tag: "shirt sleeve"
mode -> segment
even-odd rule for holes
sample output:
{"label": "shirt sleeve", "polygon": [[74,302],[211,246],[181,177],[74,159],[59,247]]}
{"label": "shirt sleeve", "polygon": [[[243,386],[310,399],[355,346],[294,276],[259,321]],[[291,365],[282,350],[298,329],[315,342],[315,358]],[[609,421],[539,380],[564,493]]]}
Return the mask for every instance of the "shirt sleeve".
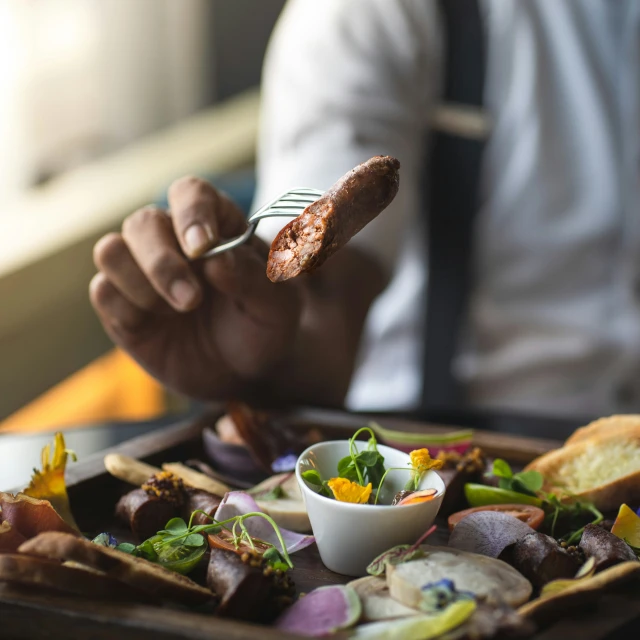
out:
{"label": "shirt sleeve", "polygon": [[[419,187],[426,145],[425,134],[431,104],[438,85],[436,56],[439,46],[435,3],[422,0],[289,0],[274,31],[264,65],[257,169],[258,187],[254,204],[256,208],[291,187],[329,188],[339,177],[358,164],[375,155],[391,155],[400,159],[400,190],[390,207],[358,234],[352,242],[378,259],[389,271],[393,269],[401,246],[402,236],[420,208]],[[257,233],[269,243],[287,220],[277,218],[261,221]]]}

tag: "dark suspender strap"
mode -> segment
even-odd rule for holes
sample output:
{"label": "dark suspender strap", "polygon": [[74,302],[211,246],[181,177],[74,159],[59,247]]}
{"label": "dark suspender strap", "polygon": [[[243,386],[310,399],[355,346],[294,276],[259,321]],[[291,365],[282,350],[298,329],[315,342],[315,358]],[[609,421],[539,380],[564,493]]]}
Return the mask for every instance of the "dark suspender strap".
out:
{"label": "dark suspender strap", "polygon": [[[464,402],[464,395],[452,372],[452,361],[457,349],[461,327],[466,316],[470,287],[474,220],[478,207],[478,188],[483,141],[440,131],[432,133],[429,154],[430,175],[427,184],[426,203],[428,211],[428,284],[424,372],[423,409],[457,406]],[[440,0],[440,6],[445,38],[443,103],[482,108],[485,79],[485,33],[477,0]]]}

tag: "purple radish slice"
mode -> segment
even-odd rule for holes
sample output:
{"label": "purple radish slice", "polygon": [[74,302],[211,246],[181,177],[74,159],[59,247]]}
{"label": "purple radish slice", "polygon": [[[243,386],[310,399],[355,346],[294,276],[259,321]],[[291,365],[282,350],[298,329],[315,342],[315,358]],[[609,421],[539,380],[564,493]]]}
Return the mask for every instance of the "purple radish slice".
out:
{"label": "purple radish slice", "polygon": [[277,619],[275,625],[279,629],[307,636],[318,637],[328,636],[337,631],[354,626],[360,620],[362,609],[360,600],[355,590],[350,587],[342,585],[332,585],[317,588],[298,600]]}
{"label": "purple radish slice", "polygon": [[[226,494],[215,513],[214,518],[220,522],[241,515],[258,512],[264,513],[252,496],[244,492],[234,491]],[[273,545],[282,553],[282,548],[276,533],[270,523],[262,517],[255,516],[245,519],[244,524],[250,536]],[[310,535],[302,535],[280,527],[281,534],[288,553],[292,554],[307,547],[315,542],[315,538]]]}
{"label": "purple radish slice", "polygon": [[449,546],[460,550],[496,558],[500,555],[505,548],[517,542],[534,531],[531,527],[515,517],[500,512],[486,511],[481,511],[466,516],[458,523],[451,534],[449,541]]}

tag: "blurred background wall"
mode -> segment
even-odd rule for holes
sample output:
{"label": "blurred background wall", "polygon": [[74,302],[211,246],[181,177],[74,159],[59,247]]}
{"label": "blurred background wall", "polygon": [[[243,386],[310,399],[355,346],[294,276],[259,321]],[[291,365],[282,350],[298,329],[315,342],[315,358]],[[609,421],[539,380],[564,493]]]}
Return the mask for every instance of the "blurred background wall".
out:
{"label": "blurred background wall", "polygon": [[140,137],[185,118],[199,110],[259,84],[262,61],[268,39],[285,0],[1,0],[0,5],[0,162],[0,200],[44,181],[68,169],[118,149]]}
{"label": "blurred background wall", "polygon": [[257,124],[258,86],[265,47],[284,0],[0,0],[0,267],[0,422],[0,429],[34,429],[105,418],[138,418],[166,411],[173,401],[131,362],[111,348],[88,303],[87,286],[95,270],[91,258],[92,245],[104,232],[117,228],[126,214],[151,201],[160,201],[170,181],[186,173],[202,174],[226,185],[242,184],[248,202]]}

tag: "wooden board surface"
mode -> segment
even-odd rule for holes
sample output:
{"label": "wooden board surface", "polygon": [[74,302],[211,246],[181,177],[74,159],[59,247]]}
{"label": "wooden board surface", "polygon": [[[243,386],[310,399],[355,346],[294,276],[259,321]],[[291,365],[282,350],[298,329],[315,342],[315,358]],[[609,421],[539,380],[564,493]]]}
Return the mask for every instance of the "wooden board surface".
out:
{"label": "wooden board surface", "polygon": [[[146,640],[200,639],[265,640],[294,637],[266,627],[216,618],[182,609],[160,608],[136,604],[118,604],[42,594],[0,584],[0,637],[21,639],[56,638],[77,640],[112,638]],[[201,441],[203,427],[214,424],[216,415],[211,415],[194,422],[178,424],[134,439],[69,466],[67,474],[70,500],[81,529],[91,535],[114,529],[113,509],[118,497],[131,488],[108,474],[102,461],[107,451],[119,452],[158,465],[164,462],[204,457]],[[554,638],[579,637],[585,640],[604,640],[617,628],[634,620],[640,615],[637,596],[622,593],[608,599],[606,608],[596,607],[539,632],[535,640],[550,640]],[[484,449],[488,456],[501,456],[517,464],[524,464],[542,453],[560,445],[557,441],[526,438],[504,434],[475,431],[473,442]],[[365,418],[344,413],[313,410],[279,414],[290,425],[302,428],[319,425],[327,438],[346,438],[366,422]],[[340,582],[348,582],[350,578],[332,573],[322,564],[315,545],[296,554],[293,576],[299,591],[306,592],[318,586]],[[436,425],[425,425],[409,421],[385,419],[384,426],[401,430],[441,433],[452,429]],[[431,542],[438,544],[446,543],[446,524],[438,529]]]}

